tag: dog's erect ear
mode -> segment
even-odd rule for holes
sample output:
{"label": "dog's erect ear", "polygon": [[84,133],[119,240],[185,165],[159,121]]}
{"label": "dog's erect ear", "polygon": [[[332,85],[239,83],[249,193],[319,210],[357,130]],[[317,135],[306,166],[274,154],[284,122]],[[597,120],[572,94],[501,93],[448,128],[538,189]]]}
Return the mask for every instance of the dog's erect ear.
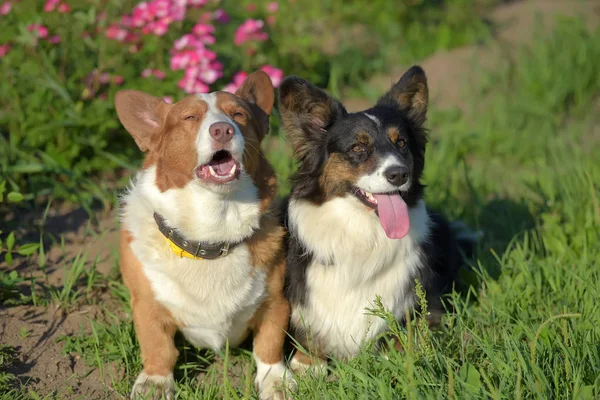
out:
{"label": "dog's erect ear", "polygon": [[330,96],[324,91],[318,88],[302,78],[291,76],[284,79],[280,87],[280,109],[282,121],[285,132],[291,143],[297,158],[302,160],[314,143],[322,140],[328,128],[339,118],[347,112],[340,102]]}
{"label": "dog's erect ear", "polygon": [[418,66],[414,66],[409,69],[391,89],[390,91],[380,98],[377,104],[382,105],[397,107],[406,111],[411,119],[420,125],[425,123],[428,104],[428,89],[426,75],[422,68]]}
{"label": "dog's erect ear", "polygon": [[269,76],[263,71],[259,70],[249,75],[238,89],[235,94],[251,105],[254,117],[260,128],[259,133],[259,141],[269,132],[269,117],[272,111],[274,103],[274,90],[272,82]]}
{"label": "dog's erect ear", "polygon": [[253,73],[246,78],[235,94],[249,103],[257,106],[268,116],[271,114],[274,103],[274,89],[270,78],[266,72],[260,70]]}
{"label": "dog's erect ear", "polygon": [[162,126],[169,110],[171,106],[165,102],[160,98],[152,96],[143,92],[134,90],[122,90],[117,93],[115,97],[115,104],[117,113],[120,121],[133,138],[140,149],[144,152],[148,151],[151,146],[151,138]]}

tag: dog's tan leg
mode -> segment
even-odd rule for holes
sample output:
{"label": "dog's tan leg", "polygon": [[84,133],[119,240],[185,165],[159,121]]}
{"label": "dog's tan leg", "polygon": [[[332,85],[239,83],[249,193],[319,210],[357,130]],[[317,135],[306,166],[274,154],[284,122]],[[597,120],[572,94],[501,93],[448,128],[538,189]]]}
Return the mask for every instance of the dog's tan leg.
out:
{"label": "dog's tan leg", "polygon": [[297,385],[290,370],[285,365],[283,353],[283,348],[288,327],[290,310],[289,304],[283,295],[283,266],[274,271],[269,283],[269,297],[258,312],[253,326],[254,332],[253,352],[257,368],[257,372],[255,381],[260,399],[289,399],[288,392],[295,391]]}
{"label": "dog's tan leg", "polygon": [[327,359],[312,341],[305,337],[304,338],[296,339],[302,347],[302,349],[296,347],[296,351],[290,363],[290,366],[294,373],[299,375],[308,374],[313,374],[316,376],[323,376],[327,375]]}
{"label": "dog's tan leg", "polygon": [[174,344],[174,337],[177,327],[170,313],[159,303],[155,300],[149,283],[142,270],[142,266],[131,250],[129,245],[132,239],[128,231],[121,231],[121,269],[124,280],[130,291],[134,323],[137,337],[140,344],[143,370],[136,379],[131,394],[131,399],[174,399],[175,389],[173,374],[173,369],[177,359],[178,352]]}
{"label": "dog's tan leg", "polygon": [[158,304],[154,304],[132,299],[134,321],[136,332],[141,349],[143,368],[134,385],[131,398],[160,399],[164,396],[168,399],[173,399],[175,392],[173,373],[173,369],[177,359],[178,352],[174,344],[174,335],[176,331],[176,327],[170,319],[168,315],[164,315],[165,310]]}

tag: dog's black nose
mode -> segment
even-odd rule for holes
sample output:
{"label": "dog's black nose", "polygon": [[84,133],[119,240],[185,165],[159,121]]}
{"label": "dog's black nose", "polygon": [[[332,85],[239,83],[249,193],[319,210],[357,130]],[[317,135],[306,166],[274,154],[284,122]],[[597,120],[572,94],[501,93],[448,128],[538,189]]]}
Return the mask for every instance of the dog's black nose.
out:
{"label": "dog's black nose", "polygon": [[393,166],[389,168],[384,172],[387,181],[396,186],[401,186],[407,182],[409,178],[409,169],[404,166]]}

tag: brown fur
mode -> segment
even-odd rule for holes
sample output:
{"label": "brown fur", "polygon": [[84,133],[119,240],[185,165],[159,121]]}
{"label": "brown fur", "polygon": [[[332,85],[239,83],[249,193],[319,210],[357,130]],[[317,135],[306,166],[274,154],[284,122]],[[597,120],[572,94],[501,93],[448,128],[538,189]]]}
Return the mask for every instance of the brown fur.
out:
{"label": "brown fur", "polygon": [[401,136],[399,131],[398,128],[394,127],[390,127],[387,131],[387,134],[390,139],[392,143],[397,143],[399,140]]}
{"label": "brown fur", "polygon": [[372,172],[378,162],[378,158],[372,157],[366,162],[361,164],[357,167],[353,166],[350,162],[345,159],[343,155],[339,153],[335,153],[330,156],[325,165],[323,173],[320,178],[319,182],[326,198],[322,200],[327,200],[337,196],[343,195],[348,192],[350,186],[355,184],[359,177]]}
{"label": "brown fur", "polygon": [[[304,81],[297,80],[294,84],[297,88],[289,92],[294,94],[280,93],[280,97],[283,127],[287,137],[290,141],[297,159],[303,159],[311,149],[315,142],[319,142],[328,126],[335,118],[336,114],[345,112],[340,104],[320,90]],[[309,115],[311,119],[303,119],[298,110],[303,110],[303,115]]]}
{"label": "brown fur", "polygon": [[427,81],[424,73],[416,74],[404,75],[398,83],[392,87],[390,91],[385,97],[389,96],[392,99],[401,107],[408,111],[408,115],[416,123],[421,125],[425,122],[428,105],[429,94]]}
{"label": "brown fur", "polygon": [[173,339],[178,325],[168,310],[155,300],[150,284],[142,270],[142,266],[131,250],[130,244],[134,239],[127,230],[120,230],[120,266],[124,282],[130,292],[132,310],[136,332],[141,349],[142,361],[145,372],[149,375],[159,375],[166,376],[171,373],[177,360],[178,352],[175,347]]}

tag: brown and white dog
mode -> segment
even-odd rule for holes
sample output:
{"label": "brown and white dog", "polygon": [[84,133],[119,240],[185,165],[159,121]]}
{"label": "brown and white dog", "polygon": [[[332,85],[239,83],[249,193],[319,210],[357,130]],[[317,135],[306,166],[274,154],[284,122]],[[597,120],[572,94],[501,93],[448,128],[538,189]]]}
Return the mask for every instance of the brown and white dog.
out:
{"label": "brown and white dog", "polygon": [[288,389],[295,389],[295,383],[284,362],[283,348],[289,316],[289,305],[283,294],[285,259],[282,241],[283,235],[273,203],[277,190],[275,173],[260,149],[261,140],[267,133],[274,100],[274,89],[268,76],[260,71],[249,76],[236,94],[221,92],[189,96],[172,105],[140,91],[124,90],[116,95],[115,102],[119,119],[142,151],[147,153],[144,164],[122,201],[120,257],[123,279],[130,291],[136,333],[141,347],[143,369],[134,384],[131,396],[153,396],[173,398],[175,391],[173,372],[178,354],[174,344],[174,334],[178,330],[196,347],[222,349],[228,340],[230,346],[238,346],[252,330],[254,335],[253,350],[257,371],[255,382],[261,399],[284,398],[284,380]]}

